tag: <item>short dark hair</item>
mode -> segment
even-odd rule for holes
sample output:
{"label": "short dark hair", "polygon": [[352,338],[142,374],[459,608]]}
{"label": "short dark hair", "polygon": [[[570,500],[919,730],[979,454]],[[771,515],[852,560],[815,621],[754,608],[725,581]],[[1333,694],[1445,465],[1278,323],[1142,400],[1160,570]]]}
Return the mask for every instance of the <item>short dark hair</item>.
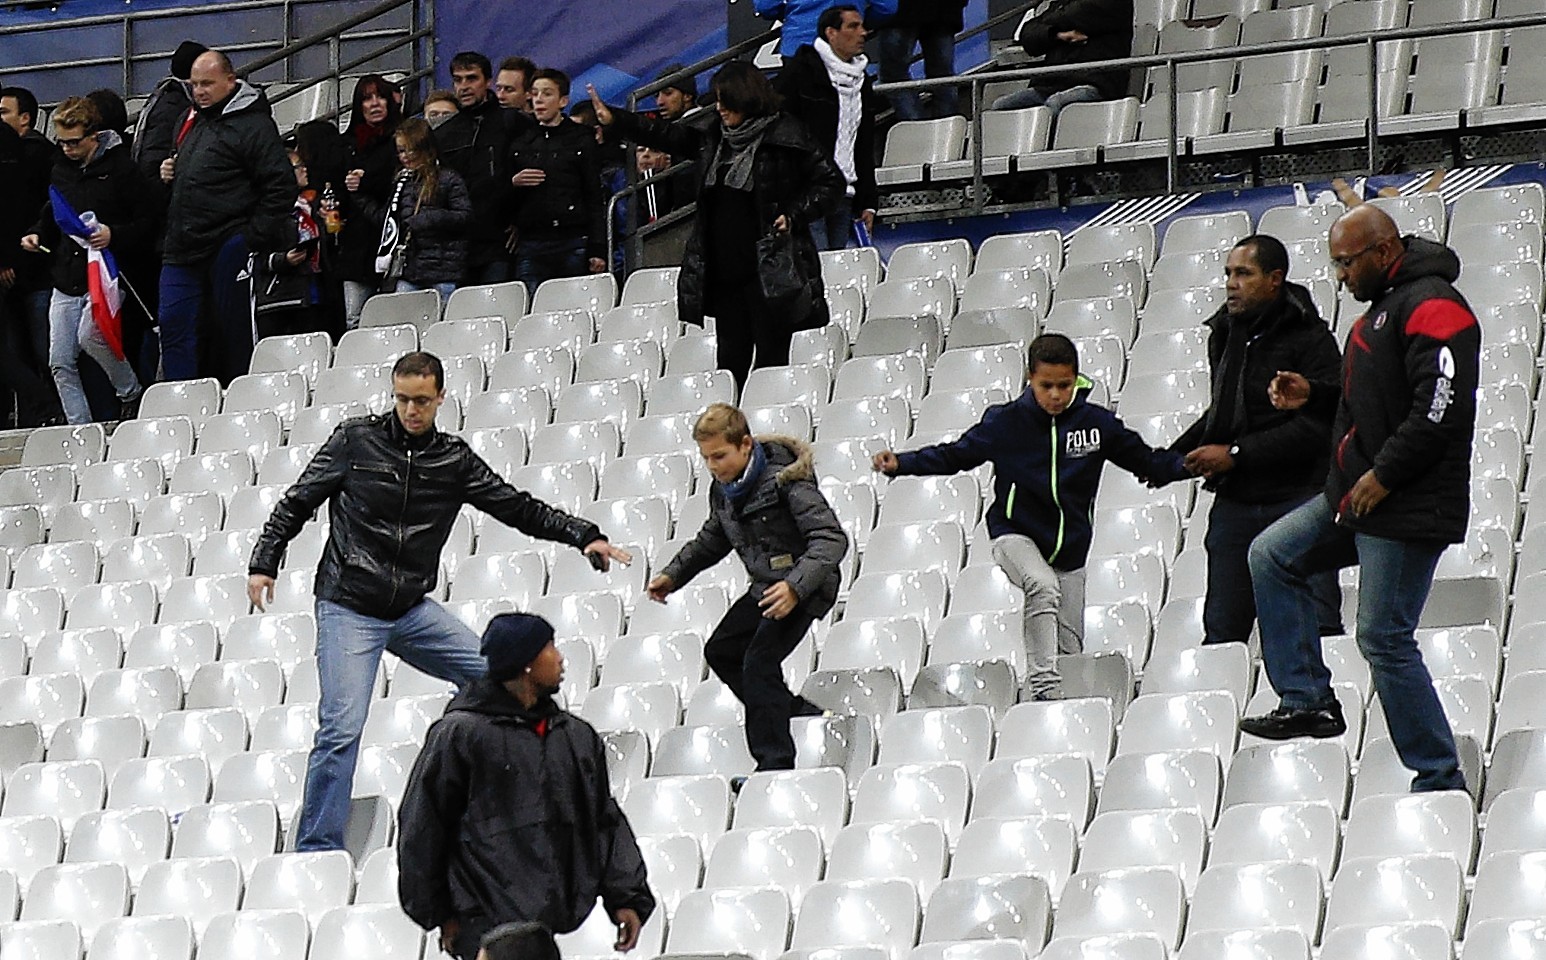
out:
{"label": "short dark hair", "polygon": [[477,51],[463,51],[455,54],[450,61],[450,68],[453,72],[458,69],[478,68],[481,72],[484,79],[493,79],[492,65],[488,57]]}
{"label": "short dark hair", "polygon": [[485,934],[480,945],[490,960],[560,960],[560,954],[553,933],[545,924],[538,922],[515,922],[500,925]]}
{"label": "short dark hair", "polygon": [[762,71],[747,61],[731,61],[720,68],[714,77],[711,86],[720,106],[751,118],[774,115],[780,110],[781,98]]}
{"label": "short dark hair", "polygon": [[574,103],[570,109],[569,115],[572,120],[593,127],[597,125],[596,113],[593,103],[587,98],[583,98]]}
{"label": "short dark hair", "polygon": [[1061,365],[1071,366],[1077,375],[1079,369],[1077,347],[1069,337],[1058,333],[1045,333],[1032,340],[1029,348],[1030,368],[1033,372],[1038,364]]}
{"label": "short dark hair", "polygon": [[498,72],[511,71],[522,73],[524,84],[529,88],[534,79],[537,72],[537,67],[534,61],[524,56],[511,56],[504,59],[499,65]]}
{"label": "short dark hair", "polygon": [[213,54],[216,64],[227,76],[235,76],[235,70],[234,65],[228,55],[221,51],[217,50],[207,50],[206,54]]}
{"label": "short dark hair", "polygon": [[10,97],[16,99],[18,113],[28,115],[30,119],[29,124],[35,128],[38,122],[39,106],[36,96],[27,88],[14,86],[0,87],[0,98]]}
{"label": "short dark hair", "polygon": [[827,30],[841,29],[844,12],[852,12],[862,17],[862,13],[856,6],[849,4],[842,4],[826,8],[817,19],[816,32],[818,37],[825,39]]}
{"label": "short dark hair", "polygon": [[128,129],[129,123],[126,103],[118,93],[110,89],[102,88],[90,92],[86,96],[97,108],[100,118],[101,128],[123,133]]}
{"label": "short dark hair", "polygon": [[443,390],[445,381],[443,365],[439,357],[424,351],[412,351],[399,358],[394,365],[391,377],[406,376],[428,376],[433,378],[437,392]]}
{"label": "short dark hair", "polygon": [[1262,234],[1253,234],[1237,242],[1235,249],[1250,247],[1253,262],[1265,275],[1280,270],[1286,278],[1289,266],[1288,253],[1283,243],[1273,236]]}
{"label": "short dark hair", "polygon": [[554,68],[544,68],[537,71],[531,79],[532,86],[539,80],[548,80],[555,83],[562,97],[568,97],[570,93],[571,83],[569,76],[562,71]]}

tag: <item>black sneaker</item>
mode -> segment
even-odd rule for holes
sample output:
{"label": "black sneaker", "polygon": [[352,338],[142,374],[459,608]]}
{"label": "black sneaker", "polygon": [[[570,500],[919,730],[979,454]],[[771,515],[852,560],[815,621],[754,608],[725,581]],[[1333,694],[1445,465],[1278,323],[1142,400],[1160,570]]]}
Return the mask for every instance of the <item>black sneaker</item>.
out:
{"label": "black sneaker", "polygon": [[1274,740],[1285,740],[1299,737],[1330,738],[1339,736],[1346,732],[1347,727],[1340,704],[1334,702],[1327,707],[1309,709],[1300,709],[1280,707],[1265,715],[1243,718],[1238,725],[1242,732],[1265,739]]}
{"label": "black sneaker", "polygon": [[119,422],[136,419],[143,394],[143,390],[130,398],[120,400],[119,411]]}

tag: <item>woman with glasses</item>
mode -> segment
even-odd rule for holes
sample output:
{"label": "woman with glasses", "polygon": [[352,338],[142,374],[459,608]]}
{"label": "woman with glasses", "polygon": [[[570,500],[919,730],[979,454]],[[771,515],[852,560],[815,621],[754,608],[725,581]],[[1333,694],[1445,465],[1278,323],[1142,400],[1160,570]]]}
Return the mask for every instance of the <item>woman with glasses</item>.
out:
{"label": "woman with glasses", "polygon": [[[89,422],[94,418],[79,376],[78,355],[83,350],[106,372],[118,399],[117,419],[133,418],[143,389],[130,363],[106,341],[93,320],[88,278],[87,249],[112,252],[143,249],[153,242],[157,215],[150,189],[116,131],[102,129],[98,108],[85,97],[72,97],[59,106],[53,116],[56,141],[63,151],[52,173],[52,187],[93,230],[87,238],[78,240],[62,233],[51,201],[38,223],[21,241],[22,250],[50,252],[53,290],[50,306],[49,366],[68,422],[76,424]],[[120,283],[133,282],[125,275]]]}
{"label": "woman with glasses", "polygon": [[431,128],[423,119],[413,118],[402,121],[394,135],[398,160],[402,167],[383,212],[367,194],[356,195],[360,204],[373,219],[385,212],[381,244],[377,258],[377,269],[386,279],[388,288],[399,292],[435,288],[445,301],[463,278],[468,250],[468,233],[472,220],[472,208],[465,182],[456,172],[442,165]]}

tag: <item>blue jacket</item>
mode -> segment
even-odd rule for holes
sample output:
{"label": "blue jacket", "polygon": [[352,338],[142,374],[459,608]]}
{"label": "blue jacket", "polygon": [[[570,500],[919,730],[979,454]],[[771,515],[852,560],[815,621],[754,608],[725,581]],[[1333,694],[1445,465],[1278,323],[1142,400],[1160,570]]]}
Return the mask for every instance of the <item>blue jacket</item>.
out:
{"label": "blue jacket", "polygon": [[1075,571],[1084,565],[1091,541],[1093,509],[1102,468],[1107,460],[1146,480],[1163,483],[1190,478],[1180,453],[1154,449],[1105,407],[1086,401],[1090,383],[1082,378],[1074,401],[1056,418],[1042,410],[1029,387],[1015,400],[988,408],[982,419],[957,440],[898,455],[898,475],[934,475],[960,473],[991,461],[995,468],[995,498],[986,516],[989,535],[1021,534],[1031,538],[1054,569]]}
{"label": "blue jacket", "polygon": [[[754,0],[755,15],[766,19],[783,21],[779,49],[783,57],[792,57],[800,46],[813,43],[816,38],[816,24],[821,14],[829,8],[838,4],[839,0]],[[885,21],[897,13],[898,0],[848,0],[869,20]]]}

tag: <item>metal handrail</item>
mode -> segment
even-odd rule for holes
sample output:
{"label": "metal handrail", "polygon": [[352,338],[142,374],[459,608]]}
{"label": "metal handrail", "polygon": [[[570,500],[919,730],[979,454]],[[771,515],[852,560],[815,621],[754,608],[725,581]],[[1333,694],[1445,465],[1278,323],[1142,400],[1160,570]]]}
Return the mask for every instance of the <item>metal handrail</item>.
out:
{"label": "metal handrail", "polygon": [[305,37],[293,41],[271,54],[243,66],[237,73],[243,76],[279,62],[301,51],[336,38],[342,32],[408,5],[414,5],[417,0],[384,0],[376,5]]}
{"label": "metal handrail", "polygon": [[1367,82],[1369,109],[1366,140],[1369,175],[1375,174],[1379,116],[1378,44],[1383,42],[1496,31],[1546,25],[1546,14],[1528,14],[1501,18],[1365,32],[1334,37],[1322,37],[1241,44],[1204,50],[1136,56],[1071,64],[1017,68],[985,74],[962,75],[876,84],[876,92],[926,90],[951,86],[970,86],[972,108],[973,213],[984,208],[982,161],[982,95],[986,83],[1040,78],[1098,71],[1130,70],[1140,67],[1163,66],[1168,71],[1167,190],[1174,193],[1178,170],[1178,130],[1176,72],[1179,65],[1239,59],[1269,54],[1362,46],[1368,50]]}
{"label": "metal handrail", "polygon": [[627,107],[631,113],[635,110],[639,101],[681,81],[695,78],[699,74],[757,49],[768,42],[781,36],[781,28],[775,27],[763,33],[743,40],[714,55],[686,66],[671,74],[637,87],[628,94]]}

